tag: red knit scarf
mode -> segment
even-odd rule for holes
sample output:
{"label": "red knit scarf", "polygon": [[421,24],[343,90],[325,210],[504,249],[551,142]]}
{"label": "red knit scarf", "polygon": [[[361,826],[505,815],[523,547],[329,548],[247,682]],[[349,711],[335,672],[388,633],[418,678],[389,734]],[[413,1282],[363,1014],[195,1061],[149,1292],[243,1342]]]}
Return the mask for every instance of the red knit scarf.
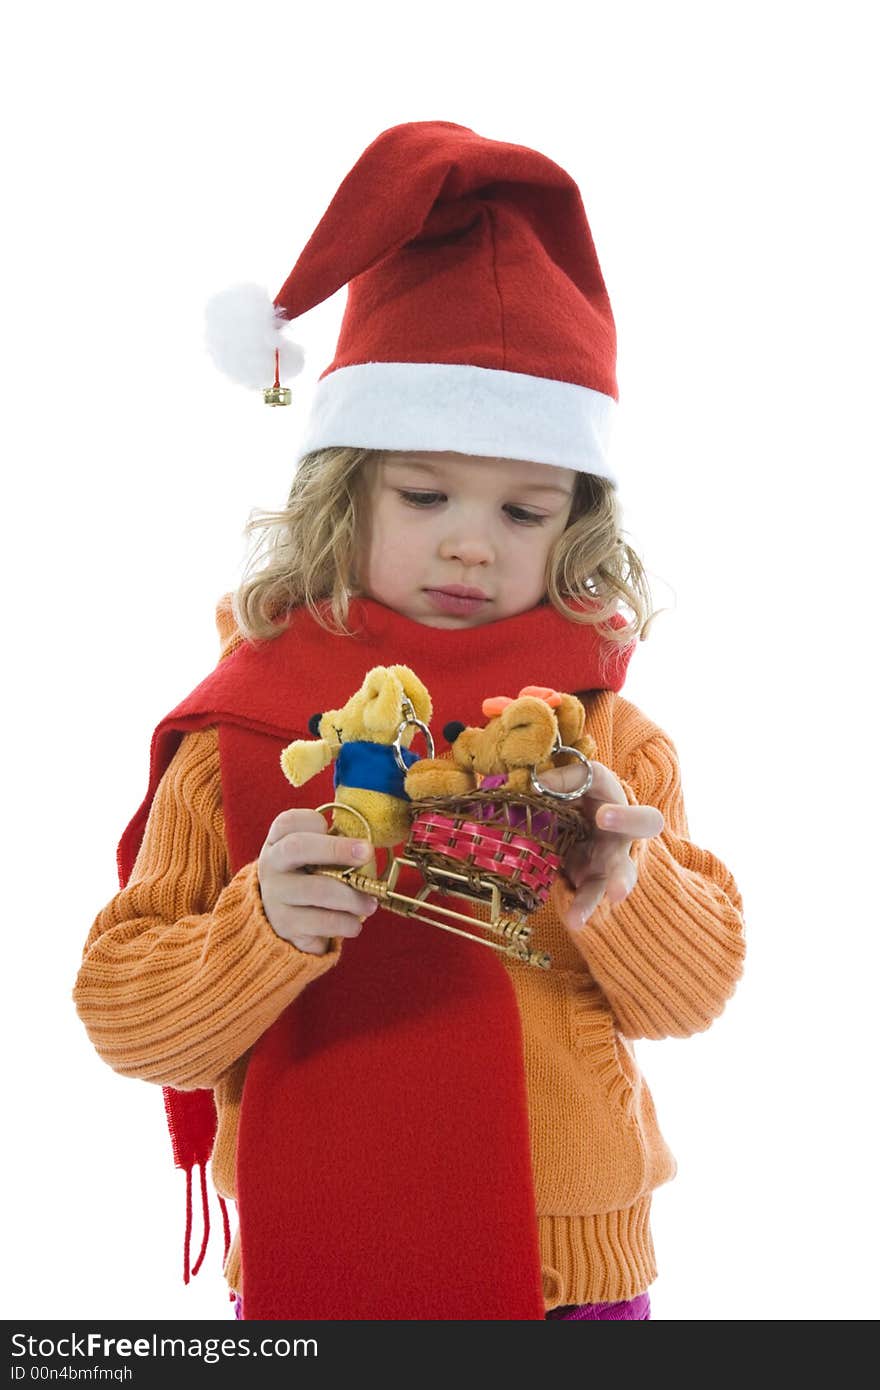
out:
{"label": "red knit scarf", "polygon": [[[497,952],[379,908],[358,938],[345,941],[338,964],[310,984],[254,1045],[248,1065],[239,1120],[236,1178],[242,1261],[243,1309],[246,1319],[544,1319],[519,1010],[508,970],[534,967],[505,963]],[[273,817],[289,806],[311,807],[333,800],[332,768],[294,789],[279,768],[280,751],[294,738],[310,738],[309,716],[346,702],[372,665],[406,663],[424,681],[433,699],[433,736],[450,720],[481,725],[484,697],[514,694],[530,682],[573,692],[621,688],[633,646],[622,649],[600,639],[590,625],[575,625],[546,604],[500,622],[459,631],[426,627],[368,599],[351,605],[352,639],[328,634],[301,608],[278,638],[254,648],[243,643],[158,725],[152,739],[149,789],[118,845],[120,883],[128,881],[158,783],[185,731],[218,725],[225,827],[231,871],[256,859]],[[176,1164],[187,1173],[187,1248],[184,1276],[188,1280],[192,1168],[200,1168],[205,1230],[196,1272],[207,1248],[208,1216],[205,1171],[215,1136],[214,1092],[164,1090]],[[220,1198],[228,1247],[227,1209]]]}

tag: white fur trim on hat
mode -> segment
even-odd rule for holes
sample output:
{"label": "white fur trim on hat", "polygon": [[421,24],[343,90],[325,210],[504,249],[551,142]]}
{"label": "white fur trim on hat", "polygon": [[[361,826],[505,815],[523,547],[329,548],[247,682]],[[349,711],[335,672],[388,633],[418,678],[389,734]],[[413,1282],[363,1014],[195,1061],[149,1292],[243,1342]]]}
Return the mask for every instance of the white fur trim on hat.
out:
{"label": "white fur trim on hat", "polygon": [[289,321],[279,316],[267,290],[255,284],[238,284],[221,291],[208,300],[205,310],[205,344],[216,366],[226,375],[240,384],[256,389],[272,386],[275,376],[275,351],[279,349],[279,375],[282,383],[296,377],[303,369],[305,358],[303,347],[282,336],[281,330]]}
{"label": "white fur trim on hat", "polygon": [[618,479],[607,459],[615,400],[594,389],[543,377],[460,364],[373,362],[335,369],[318,381],[304,434],[299,443],[300,456],[322,447],[343,446],[395,450],[446,451],[500,458],[526,459],[605,477],[617,487]]}

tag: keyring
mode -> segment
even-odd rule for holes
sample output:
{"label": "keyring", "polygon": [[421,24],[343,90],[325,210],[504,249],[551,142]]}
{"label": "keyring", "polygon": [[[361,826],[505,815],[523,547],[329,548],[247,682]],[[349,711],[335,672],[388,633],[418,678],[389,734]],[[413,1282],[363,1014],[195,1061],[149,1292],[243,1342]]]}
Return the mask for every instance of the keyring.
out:
{"label": "keyring", "polygon": [[552,751],[552,756],[561,753],[571,753],[587,768],[587,779],[583,786],[575,790],[567,792],[555,790],[544,786],[537,777],[534,767],[530,772],[530,780],[532,788],[539,794],[563,801],[574,801],[584,795],[592,787],[593,777],[592,765],[583,753],[576,749],[565,745],[557,745]]}
{"label": "keyring", "polygon": [[402,707],[405,717],[399,726],[393,745],[395,758],[399,768],[405,773],[410,769],[402,757],[400,741],[405,729],[410,726],[414,726],[421,730],[426,740],[427,758],[434,759],[434,745],[432,736],[427,725],[416,717],[412,706],[409,701],[403,700]]}

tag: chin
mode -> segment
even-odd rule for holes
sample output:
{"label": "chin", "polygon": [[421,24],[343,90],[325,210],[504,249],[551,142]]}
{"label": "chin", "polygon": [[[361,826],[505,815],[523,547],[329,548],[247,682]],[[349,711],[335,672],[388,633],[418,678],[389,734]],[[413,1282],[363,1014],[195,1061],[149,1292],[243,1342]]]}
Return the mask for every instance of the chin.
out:
{"label": "chin", "polygon": [[485,625],[489,622],[497,620],[498,615],[486,616],[469,615],[443,614],[433,612],[428,615],[420,617],[416,620],[425,625],[443,629],[461,630]]}

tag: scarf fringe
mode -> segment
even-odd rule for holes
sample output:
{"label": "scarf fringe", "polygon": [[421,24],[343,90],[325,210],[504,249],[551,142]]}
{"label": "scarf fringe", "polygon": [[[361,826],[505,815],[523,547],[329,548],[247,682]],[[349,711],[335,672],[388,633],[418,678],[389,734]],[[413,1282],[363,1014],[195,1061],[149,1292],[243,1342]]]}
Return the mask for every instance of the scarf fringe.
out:
{"label": "scarf fringe", "polygon": [[[205,1162],[186,1166],[186,1220],[184,1250],[184,1283],[188,1284],[201,1268],[208,1246],[210,1231],[210,1214]],[[202,1204],[203,1234],[201,1247],[195,1264],[190,1269],[190,1258],[193,1210],[192,1205],[192,1171],[194,1165],[199,1169]],[[224,1267],[231,1243],[230,1226],[227,1205],[223,1197],[215,1191],[222,1215],[224,1234],[224,1245],[222,1263]]]}

